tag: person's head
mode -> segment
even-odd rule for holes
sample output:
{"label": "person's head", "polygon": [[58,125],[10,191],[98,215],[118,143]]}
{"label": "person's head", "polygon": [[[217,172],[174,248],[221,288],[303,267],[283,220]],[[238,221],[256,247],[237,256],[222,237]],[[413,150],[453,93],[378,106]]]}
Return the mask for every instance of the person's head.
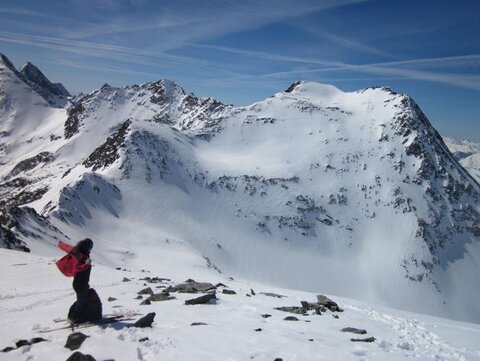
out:
{"label": "person's head", "polygon": [[89,237],[78,242],[76,246],[75,246],[77,250],[81,252],[86,253],[91,251],[93,247],[93,242]]}

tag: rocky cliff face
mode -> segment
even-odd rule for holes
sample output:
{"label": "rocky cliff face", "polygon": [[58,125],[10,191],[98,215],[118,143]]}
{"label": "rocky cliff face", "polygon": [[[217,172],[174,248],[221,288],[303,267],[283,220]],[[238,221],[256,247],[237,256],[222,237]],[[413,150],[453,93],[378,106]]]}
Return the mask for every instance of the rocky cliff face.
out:
{"label": "rocky cliff face", "polygon": [[[62,113],[47,113],[42,119],[42,126],[33,136],[14,142],[15,131],[29,127],[23,122],[10,123],[9,113],[3,113],[0,123],[6,130],[2,138],[3,150],[0,190],[4,212],[21,224],[22,220],[8,210],[27,206],[41,215],[28,221],[38,229],[49,229],[35,237],[3,222],[3,226],[28,246],[40,239],[51,243],[62,234],[73,238],[86,233],[103,241],[104,258],[114,257],[114,248],[126,263],[131,258],[149,257],[161,247],[187,246],[203,255],[207,265],[218,271],[303,289],[322,289],[326,292],[372,300],[394,306],[460,318],[480,317],[480,310],[472,298],[480,295],[472,280],[462,277],[463,271],[478,272],[478,264],[471,260],[480,255],[480,187],[456,161],[418,106],[411,98],[386,88],[370,88],[347,94],[331,86],[308,82],[296,82],[285,91],[250,106],[238,108],[227,106],[211,98],[196,98],[171,81],[163,81],[119,88],[106,85],[94,92],[74,97],[68,109]],[[36,96],[4,80],[2,92],[21,94],[32,99]],[[5,65],[0,76],[12,79],[19,75]],[[454,302],[464,305],[465,313],[451,307]]]}

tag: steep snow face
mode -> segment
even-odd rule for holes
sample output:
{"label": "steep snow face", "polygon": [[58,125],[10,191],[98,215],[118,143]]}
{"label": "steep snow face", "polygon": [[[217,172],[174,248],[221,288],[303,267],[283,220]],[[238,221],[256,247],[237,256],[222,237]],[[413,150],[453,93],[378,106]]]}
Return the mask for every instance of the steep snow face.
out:
{"label": "steep snow face", "polygon": [[449,149],[452,153],[457,159],[460,163],[472,176],[480,184],[480,143],[477,143],[466,140],[459,140],[457,139],[444,137],[444,140]]}
{"label": "steep snow face", "polygon": [[[48,164],[54,159],[53,152],[60,144],[63,125],[65,118],[65,110],[51,107],[33,88],[24,82],[19,74],[7,60],[0,62],[0,176],[5,182],[0,187],[0,193],[2,197],[1,204],[8,202],[7,197],[17,199],[12,203],[19,205],[26,203],[41,196],[37,187],[31,189],[27,186],[35,181],[40,175],[34,171],[41,170],[42,165]],[[36,196],[28,197],[26,193],[37,192]],[[30,179],[25,178],[25,174],[32,174]],[[17,189],[13,193],[11,189]]]}
{"label": "steep snow face", "polygon": [[164,81],[120,88],[106,85],[97,91],[74,98],[63,119],[63,129],[56,127],[50,142],[22,143],[18,149],[32,149],[9,161],[2,171],[3,182],[0,186],[5,204],[28,205],[42,215],[39,219],[29,218],[36,230],[46,221],[51,233],[15,232],[33,250],[41,238],[53,244],[56,237],[83,238],[87,235],[95,239],[103,263],[136,266],[174,255],[177,248],[190,248],[190,252],[203,258],[206,265],[218,271],[281,286],[353,297],[417,311],[480,322],[480,307],[476,301],[480,295],[477,281],[464,275],[478,273],[480,266],[479,187],[457,163],[419,108],[408,96],[398,94],[387,88],[371,88],[346,94],[333,86],[298,81],[285,91],[248,107],[236,108],[186,93],[174,82]]}

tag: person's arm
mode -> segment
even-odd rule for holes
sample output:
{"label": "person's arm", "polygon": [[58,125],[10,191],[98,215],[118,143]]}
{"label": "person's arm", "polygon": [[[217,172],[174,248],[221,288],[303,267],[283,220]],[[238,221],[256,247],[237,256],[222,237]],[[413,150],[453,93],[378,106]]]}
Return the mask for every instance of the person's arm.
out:
{"label": "person's arm", "polygon": [[74,247],[68,244],[61,241],[56,245],[59,247],[59,248],[68,253],[70,253]]}

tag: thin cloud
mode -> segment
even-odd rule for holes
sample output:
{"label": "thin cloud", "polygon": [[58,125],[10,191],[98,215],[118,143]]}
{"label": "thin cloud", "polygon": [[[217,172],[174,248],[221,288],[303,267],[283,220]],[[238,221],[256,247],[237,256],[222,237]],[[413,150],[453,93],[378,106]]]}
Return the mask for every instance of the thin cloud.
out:
{"label": "thin cloud", "polygon": [[380,50],[376,48],[351,39],[346,38],[339,35],[328,32],[324,30],[318,29],[312,26],[308,26],[304,23],[297,23],[291,22],[291,25],[295,26],[308,34],[312,35],[318,39],[324,39],[344,48],[365,53],[387,57],[391,58],[393,55],[387,52]]}
{"label": "thin cloud", "polygon": [[159,60],[163,63],[203,66],[208,64],[208,62],[196,59],[140,49],[126,47],[107,44],[89,42],[50,37],[20,34],[0,31],[0,41],[28,45],[53,50],[62,51],[94,57],[126,62],[127,61],[133,62],[144,65],[157,66]]}
{"label": "thin cloud", "polygon": [[[426,65],[433,64],[436,66],[451,66],[454,64],[465,66],[465,64],[477,66],[480,60],[480,55],[473,54],[471,55],[446,57],[432,58],[425,58],[357,65],[344,62],[332,61],[323,59],[305,58],[266,53],[264,52],[254,51],[218,46],[194,44],[189,45],[215,50],[227,52],[255,58],[274,61],[318,65],[324,66],[322,68],[306,69],[272,73],[270,75],[273,76],[302,73],[313,73],[339,71],[353,71],[374,74],[389,75],[393,75],[411,79],[428,81],[449,84],[464,88],[475,90],[480,90],[480,84],[479,77],[470,74],[452,73],[444,73],[424,71],[398,67],[409,65]],[[267,73],[262,76],[270,76]]]}
{"label": "thin cloud", "polygon": [[15,7],[0,6],[0,14],[19,15],[31,17],[52,18],[53,18],[51,15],[40,12],[34,11],[30,9],[21,8]]}
{"label": "thin cloud", "polygon": [[87,23],[65,34],[66,38],[81,39],[118,34],[123,34],[127,36],[133,33],[137,36],[142,36],[147,39],[155,37],[155,46],[162,50],[181,48],[185,43],[221,37],[228,34],[255,29],[274,23],[334,7],[361,2],[366,0],[324,0],[320,1],[296,0],[287,2],[275,0],[253,1],[211,1],[183,1],[178,4],[172,4],[166,9],[148,14],[142,13],[134,13],[127,16],[105,17],[100,24]]}

